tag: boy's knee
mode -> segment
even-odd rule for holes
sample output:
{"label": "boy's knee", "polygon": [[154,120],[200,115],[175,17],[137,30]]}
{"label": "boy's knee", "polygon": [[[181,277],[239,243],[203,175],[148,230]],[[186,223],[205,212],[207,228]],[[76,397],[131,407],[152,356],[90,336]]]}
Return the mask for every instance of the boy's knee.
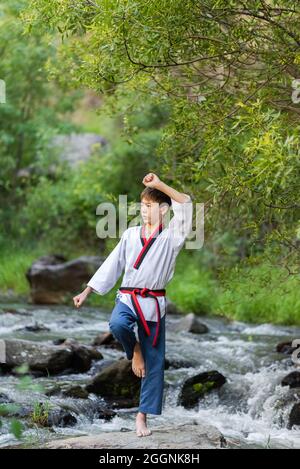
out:
{"label": "boy's knee", "polygon": [[121,321],[115,320],[114,321],[110,321],[109,324],[110,331],[115,335],[118,335],[122,333],[127,330],[126,325],[124,325]]}

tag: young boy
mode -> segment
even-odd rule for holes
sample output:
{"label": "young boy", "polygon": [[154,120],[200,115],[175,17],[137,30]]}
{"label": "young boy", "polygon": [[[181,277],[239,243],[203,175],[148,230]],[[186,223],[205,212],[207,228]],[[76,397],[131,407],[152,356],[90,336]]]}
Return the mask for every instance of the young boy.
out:
{"label": "young boy", "polygon": [[[192,228],[193,207],[191,197],[172,188],[160,180],[158,176],[150,172],[143,178],[143,183],[146,187],[141,194],[141,213],[143,225],[130,227],[124,232],[118,244],[102,264],[87,284],[87,288],[80,294],[73,298],[76,307],[80,307],[88,295],[93,292],[103,295],[112,289],[124,270],[122,284],[117,293],[115,304],[109,323],[110,330],[116,339],[122,344],[128,360],[132,360],[132,370],[141,380],[139,411],[136,417],[136,432],[138,436],[146,436],[152,433],[147,427],[147,413],[158,415],[162,412],[165,360],[165,323],[166,309],[165,286],[173,277],[176,258]],[[174,214],[166,228],[164,217],[172,203]]]}

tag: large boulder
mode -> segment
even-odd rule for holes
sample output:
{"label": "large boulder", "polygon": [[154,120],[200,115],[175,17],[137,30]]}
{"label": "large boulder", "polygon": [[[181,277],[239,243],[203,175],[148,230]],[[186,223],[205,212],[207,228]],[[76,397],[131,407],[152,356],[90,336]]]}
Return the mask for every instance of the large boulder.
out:
{"label": "large boulder", "polygon": [[208,393],[215,389],[221,388],[226,382],[226,378],[221,374],[217,371],[213,370],[213,371],[206,372],[198,374],[186,380],[183,385],[178,399],[178,405],[181,405],[186,408],[190,409],[198,405],[200,399],[204,397]]}
{"label": "large boulder", "polygon": [[[131,449],[151,449],[155,448],[166,449],[216,449],[226,447],[227,443],[223,435],[214,427],[205,423],[165,425],[156,427],[152,429],[152,434],[146,437],[140,438],[136,436],[136,432],[131,428],[126,431],[110,432],[102,432],[98,435],[92,435],[69,438],[53,441],[44,445],[48,449]],[[99,462],[108,464],[113,461],[114,456],[107,453],[100,456]]]}
{"label": "large boulder", "polygon": [[78,293],[89,280],[102,263],[104,259],[96,256],[83,256],[68,262],[62,255],[48,255],[40,258],[33,262],[32,266],[27,271],[26,276],[31,288],[31,301],[36,304],[60,304],[69,301],[71,295]]}
{"label": "large boulder", "polygon": [[103,356],[95,347],[81,344],[74,339],[68,339],[63,342],[62,346],[72,347],[73,354],[71,368],[79,372],[84,372],[88,371],[91,367],[93,360],[99,360],[103,359]]}
{"label": "large boulder", "polygon": [[66,341],[60,345],[55,345],[16,339],[3,339],[5,346],[5,361],[0,366],[5,371],[9,371],[16,367],[27,364],[31,372],[41,372],[41,374],[57,374],[67,370],[75,372],[83,372],[88,370],[91,366],[92,360],[103,358],[100,352],[93,348],[85,345],[81,345],[72,340]]}
{"label": "large boulder", "polygon": [[135,407],[139,404],[140,384],[140,379],[132,372],[132,361],[123,358],[106,367],[94,376],[91,381],[86,387],[86,390],[90,393],[94,393],[102,397],[109,403],[111,407]]}

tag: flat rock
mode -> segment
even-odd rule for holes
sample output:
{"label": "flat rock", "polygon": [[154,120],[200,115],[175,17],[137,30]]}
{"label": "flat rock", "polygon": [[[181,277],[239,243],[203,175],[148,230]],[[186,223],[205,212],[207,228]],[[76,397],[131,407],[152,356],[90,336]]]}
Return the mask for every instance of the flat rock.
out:
{"label": "flat rock", "polygon": [[103,448],[108,449],[112,448],[125,449],[157,449],[161,448],[168,449],[216,449],[226,446],[226,441],[222,434],[214,427],[206,424],[185,424],[173,426],[162,426],[151,428],[152,434],[146,437],[138,437],[134,431],[104,432],[98,435],[94,435],[75,437],[53,441],[42,446],[49,449],[99,449]]}

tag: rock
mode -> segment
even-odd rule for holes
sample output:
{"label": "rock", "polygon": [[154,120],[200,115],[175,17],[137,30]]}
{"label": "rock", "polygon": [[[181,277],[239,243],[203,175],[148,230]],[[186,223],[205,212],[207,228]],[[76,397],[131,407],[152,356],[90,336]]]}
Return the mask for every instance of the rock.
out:
{"label": "rock", "polygon": [[175,324],[170,324],[169,329],[170,329],[174,332],[189,332],[197,334],[201,334],[209,332],[208,331],[208,327],[200,321],[198,317],[193,313],[190,313],[185,316],[178,322]]}
{"label": "rock", "polygon": [[178,400],[178,405],[181,405],[187,409],[190,409],[198,405],[199,400],[214,389],[218,389],[225,384],[226,378],[221,374],[217,371],[213,370],[208,372],[201,373],[190,378],[185,381],[181,390]]}
{"label": "rock", "polygon": [[103,359],[103,355],[94,347],[80,344],[74,339],[68,339],[61,345],[64,346],[71,347],[73,354],[71,368],[79,372],[85,372],[89,370],[91,366],[93,360],[98,360]]}
{"label": "rock", "polygon": [[26,276],[31,288],[31,299],[34,304],[62,304],[71,295],[78,293],[94,273],[96,269],[100,266],[104,259],[96,256],[83,256],[67,262],[64,257],[59,255],[52,255],[48,256],[43,256],[35,261],[27,271]]}
{"label": "rock", "polygon": [[76,386],[70,386],[63,391],[62,394],[67,397],[78,398],[84,399],[88,398],[88,396],[89,394],[85,388],[79,385],[74,385]]}
{"label": "rock", "polygon": [[31,325],[28,325],[23,328],[18,329],[18,331],[21,330],[25,330],[31,332],[37,332],[46,331],[50,331],[50,328],[47,327],[41,324],[40,325],[37,321]]}
{"label": "rock", "polygon": [[90,393],[94,393],[101,396],[109,403],[111,407],[133,407],[137,406],[139,402],[140,384],[140,379],[133,372],[131,366],[131,361],[125,359],[121,359],[99,372],[86,387],[86,390]]}
{"label": "rock", "polygon": [[292,429],[293,426],[300,426],[300,402],[299,402],[295,404],[294,405],[290,413],[289,418],[288,425],[288,429]]}
{"label": "rock", "polygon": [[55,339],[52,341],[53,345],[60,345],[64,343],[67,339],[68,338],[57,338],[59,339]]}
{"label": "rock", "polygon": [[6,352],[6,362],[0,365],[4,371],[11,370],[16,367],[27,363],[30,372],[37,373],[36,376],[41,376],[44,374],[57,374],[68,370],[71,372],[83,372],[89,370],[94,359],[99,359],[103,358],[101,353],[93,347],[82,345],[74,340],[69,339],[60,345],[55,345],[16,339],[4,339]]}
{"label": "rock", "polygon": [[10,399],[6,394],[2,393],[0,393],[0,404],[14,403],[12,402],[14,401]]}
{"label": "rock", "polygon": [[8,408],[8,416],[12,417],[28,419],[28,422],[37,425],[44,427],[48,427],[57,426],[61,427],[72,426],[76,424],[77,420],[75,416],[69,411],[56,406],[55,408],[51,403],[49,407],[47,402],[37,402],[34,406],[28,405],[24,405],[20,403],[14,403],[14,405]]}
{"label": "rock", "polygon": [[289,341],[287,342],[283,342],[279,343],[276,347],[276,351],[279,353],[288,354],[286,355],[291,355],[296,349],[300,347],[300,345],[299,345],[296,347],[292,347],[292,342],[294,341]]}
{"label": "rock", "polygon": [[172,360],[165,358],[165,369],[174,368],[172,369],[189,368],[194,366],[195,365],[190,362],[186,362],[188,361],[174,359]]}
{"label": "rock", "polygon": [[104,359],[100,361],[94,362],[88,373],[91,375],[94,375],[98,373],[104,369],[105,368],[115,363],[115,359],[111,358],[112,359],[107,358],[109,359]]}
{"label": "rock", "polygon": [[109,421],[117,415],[117,413],[111,409],[102,406],[95,410],[94,415],[96,418],[100,419],[104,419],[105,421]]}
{"label": "rock", "polygon": [[124,350],[122,344],[119,343],[114,337],[111,332],[104,332],[106,333],[99,334],[96,336],[92,343],[93,346],[103,346],[106,348],[110,348],[119,350],[123,351]]}
{"label": "rock", "polygon": [[166,311],[168,315],[182,314],[174,303],[169,300],[167,296],[166,299]]}
{"label": "rock", "polygon": [[46,374],[56,374],[70,367],[72,363],[73,352],[71,348],[57,346],[17,339],[4,339],[6,352],[6,360],[5,364],[1,364],[0,367],[2,367],[10,369],[27,363],[30,370],[38,371],[42,371]]}
{"label": "rock", "polygon": [[[165,426],[160,426],[152,428],[152,435],[141,438],[136,436],[135,430],[130,431],[108,432],[103,432],[98,435],[93,435],[70,438],[53,441],[42,446],[48,449],[151,449],[155,448],[164,449],[215,449],[224,447],[226,443],[224,436],[214,427],[210,425],[200,423],[196,425],[188,424]],[[109,462],[103,460],[102,462]]]}
{"label": "rock", "polygon": [[282,383],[281,381],[282,386],[288,386],[291,388],[296,388],[300,387],[300,373],[299,371],[295,371],[290,373],[284,378],[283,377]]}
{"label": "rock", "polygon": [[49,426],[50,427],[54,426],[63,427],[67,427],[76,425],[77,421],[76,417],[69,412],[62,409],[51,411],[50,410],[48,417],[47,422],[45,426]]}

